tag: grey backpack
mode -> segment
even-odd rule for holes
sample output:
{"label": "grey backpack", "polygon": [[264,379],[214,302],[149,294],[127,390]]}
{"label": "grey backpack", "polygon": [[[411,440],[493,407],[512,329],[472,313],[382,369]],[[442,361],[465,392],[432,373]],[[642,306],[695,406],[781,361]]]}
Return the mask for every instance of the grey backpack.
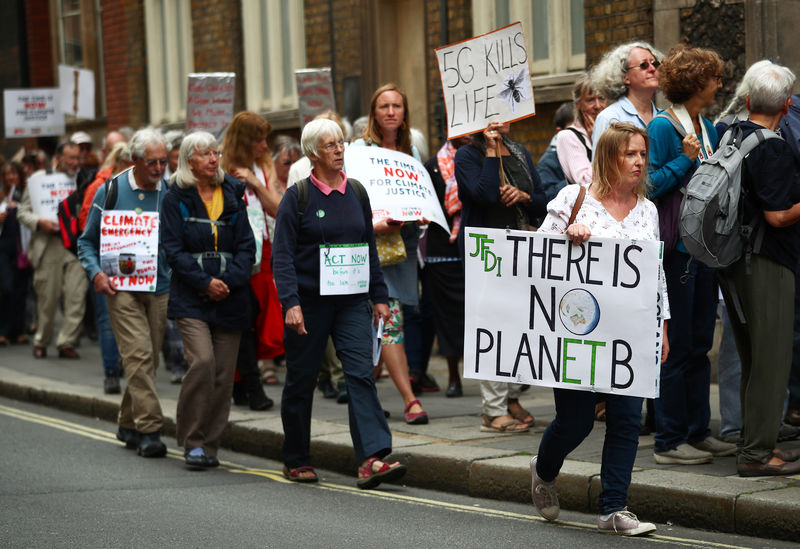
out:
{"label": "grey backpack", "polygon": [[742,130],[735,124],[727,130],[720,141],[717,151],[699,166],[686,187],[680,210],[679,232],[683,243],[692,257],[713,268],[723,268],[731,265],[745,253],[748,259],[751,253],[759,251],[763,237],[763,216],[757,214],[746,224],[743,219],[741,172],[744,158],[759,145],[769,139],[781,137],[773,131],[759,128],[742,141]]}

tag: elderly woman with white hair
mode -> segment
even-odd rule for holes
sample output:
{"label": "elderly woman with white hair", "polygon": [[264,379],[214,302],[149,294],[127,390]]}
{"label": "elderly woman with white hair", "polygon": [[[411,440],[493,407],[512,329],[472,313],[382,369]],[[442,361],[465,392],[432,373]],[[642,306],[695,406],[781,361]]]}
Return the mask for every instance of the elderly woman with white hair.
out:
{"label": "elderly woman with white hair", "polygon": [[161,216],[163,245],[172,271],[167,317],[176,319],[184,344],[188,370],[183,379],[177,410],[177,442],[185,448],[186,465],[193,468],[214,467],[218,465],[217,453],[221,436],[227,424],[230,408],[230,400],[241,332],[248,328],[250,303],[248,285],[255,252],[255,244],[243,201],[244,183],[224,173],[220,167],[217,141],[209,132],[196,132],[186,136],[181,145],[177,169],[171,178],[173,184],[164,200]]}
{"label": "elderly woman with white hair", "polygon": [[[367,489],[402,477],[406,469],[404,465],[382,461],[391,453],[391,434],[378,398],[372,371],[373,321],[389,319],[388,292],[378,260],[369,199],[363,186],[343,173],[344,142],[341,127],[331,120],[317,119],[306,125],[301,136],[302,149],[313,165],[311,175],[288,189],[279,207],[273,251],[273,266],[276,285],[285,316],[284,340],[287,372],[281,405],[284,433],[283,456],[285,477],[296,482],[318,482],[318,477],[312,466],[309,449],[313,392],[328,338],[332,338],[344,372],[349,398],[350,433],[358,462],[358,488]],[[333,269],[327,267],[333,264],[354,266]]]}
{"label": "elderly woman with white hair", "polygon": [[653,102],[653,98],[659,86],[658,71],[663,54],[646,42],[633,42],[621,45],[605,53],[591,72],[590,76],[593,89],[612,103],[596,116],[592,133],[592,139],[595,147],[602,133],[614,122],[628,123],[644,129],[658,112]]}

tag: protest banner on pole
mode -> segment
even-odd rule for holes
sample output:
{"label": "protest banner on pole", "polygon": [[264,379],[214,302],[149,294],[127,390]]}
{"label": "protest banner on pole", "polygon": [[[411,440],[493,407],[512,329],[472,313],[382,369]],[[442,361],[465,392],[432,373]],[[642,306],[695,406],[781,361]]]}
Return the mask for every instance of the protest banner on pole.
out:
{"label": "protest banner on pole", "polygon": [[66,65],[59,65],[58,68],[62,110],[65,114],[69,114],[76,117],[91,120],[95,120],[95,86],[94,71]]}
{"label": "protest banner on pole", "polygon": [[38,217],[52,221],[57,222],[58,204],[76,190],[76,180],[63,173],[53,173],[55,174],[33,176],[29,178],[27,185],[33,211]]}
{"label": "protest banner on pole", "polygon": [[660,242],[601,238],[592,238],[576,247],[563,235],[500,229],[463,227],[465,238],[465,306],[464,377],[655,398],[659,393],[662,325],[659,286]]}
{"label": "protest banner on pole", "polygon": [[5,133],[6,138],[14,138],[44,136],[60,136],[65,134],[65,124],[63,112],[61,108],[61,96],[58,88],[33,88],[29,89],[5,89],[4,94]]}
{"label": "protest banner on pole", "polygon": [[295,71],[298,99],[298,106],[301,127],[310,121],[317,115],[328,110],[335,110],[335,97],[333,89],[333,82],[330,68],[322,68],[318,69],[299,69]]}
{"label": "protest banner on pole", "polygon": [[424,218],[439,225],[449,232],[449,227],[439,202],[429,174],[422,164],[413,157],[400,152],[380,147],[351,146],[346,149],[344,157],[347,175],[361,182],[369,194],[374,220],[389,217],[395,220],[404,221],[420,220]]}
{"label": "protest banner on pole", "polygon": [[511,122],[535,115],[535,104],[528,60],[528,53],[521,23],[517,22],[502,28],[457,43],[435,49],[436,53],[447,117],[447,135],[449,139],[482,131],[490,121]]}
{"label": "protest banner on pole", "polygon": [[222,135],[233,117],[235,82],[235,73],[193,73],[188,75],[187,112],[186,129],[187,133],[197,130],[206,131],[214,135],[217,140],[221,140]]}
{"label": "protest banner on pole", "polygon": [[99,251],[101,268],[119,290],[128,291],[154,292],[156,288],[158,271],[159,213],[153,212],[126,210],[109,210],[102,213],[100,229],[100,246]]}

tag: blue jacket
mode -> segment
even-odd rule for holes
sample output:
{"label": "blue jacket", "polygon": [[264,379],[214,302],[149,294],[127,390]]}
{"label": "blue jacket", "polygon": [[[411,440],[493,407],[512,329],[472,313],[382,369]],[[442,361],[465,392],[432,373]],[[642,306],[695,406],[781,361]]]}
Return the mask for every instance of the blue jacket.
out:
{"label": "blue jacket", "polygon": [[[230,329],[245,329],[249,327],[250,317],[249,283],[255,252],[255,242],[247,216],[243,196],[245,184],[226,174],[222,186],[224,201],[223,212],[218,221],[218,251],[229,254],[224,272],[220,274],[221,260],[217,258],[203,259],[201,268],[197,254],[215,251],[212,225],[207,222],[192,221],[185,218],[208,219],[208,213],[195,187],[183,188],[172,185],[164,199],[161,215],[162,239],[168,263],[173,268],[167,314],[169,318],[193,318],[201,320],[212,326],[218,326]],[[230,295],[226,299],[216,302],[201,294],[207,290],[212,277],[222,280],[229,287]]]}

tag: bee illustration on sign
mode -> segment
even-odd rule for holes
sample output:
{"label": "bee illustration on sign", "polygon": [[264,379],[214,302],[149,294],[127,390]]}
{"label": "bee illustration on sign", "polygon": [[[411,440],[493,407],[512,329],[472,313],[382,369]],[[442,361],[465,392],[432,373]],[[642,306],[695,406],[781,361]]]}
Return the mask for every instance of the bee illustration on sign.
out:
{"label": "bee illustration on sign", "polygon": [[503,89],[496,95],[501,99],[506,100],[513,114],[516,110],[516,105],[521,102],[527,99],[525,92],[525,80],[527,67],[523,67],[515,77],[512,72],[507,76],[503,83]]}

